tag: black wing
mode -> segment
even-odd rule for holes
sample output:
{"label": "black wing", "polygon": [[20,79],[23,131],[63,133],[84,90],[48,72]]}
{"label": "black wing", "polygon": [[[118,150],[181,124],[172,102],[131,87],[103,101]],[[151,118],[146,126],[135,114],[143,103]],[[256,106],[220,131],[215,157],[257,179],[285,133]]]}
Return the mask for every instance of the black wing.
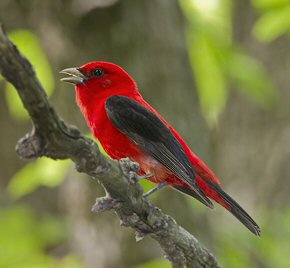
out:
{"label": "black wing", "polygon": [[105,106],[107,114],[110,120],[114,125],[119,130],[140,147],[148,154],[154,158],[176,176],[182,180],[193,189],[200,198],[197,199],[209,207],[213,207],[212,203],[198,186],[195,179],[196,176],[192,166],[181,145],[166,125],[153,113],[134,100],[124,96],[113,96],[108,98]]}

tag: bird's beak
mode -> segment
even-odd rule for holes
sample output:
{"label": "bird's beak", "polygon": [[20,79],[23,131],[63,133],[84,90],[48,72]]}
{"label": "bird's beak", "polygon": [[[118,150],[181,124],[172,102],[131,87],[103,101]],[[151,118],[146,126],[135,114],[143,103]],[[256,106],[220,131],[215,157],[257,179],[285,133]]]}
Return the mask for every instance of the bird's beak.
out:
{"label": "bird's beak", "polygon": [[86,81],[86,76],[81,73],[78,67],[74,67],[72,68],[68,68],[61,71],[59,72],[62,74],[66,74],[70,76],[68,77],[62,78],[59,80],[66,82],[74,84],[77,84],[84,83],[85,79]]}

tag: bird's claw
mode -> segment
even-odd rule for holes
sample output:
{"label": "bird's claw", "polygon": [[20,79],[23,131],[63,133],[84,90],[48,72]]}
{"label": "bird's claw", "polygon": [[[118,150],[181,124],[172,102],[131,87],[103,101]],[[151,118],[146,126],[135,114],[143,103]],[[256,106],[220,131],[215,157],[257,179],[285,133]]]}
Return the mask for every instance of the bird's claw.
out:
{"label": "bird's claw", "polygon": [[139,181],[145,179],[147,179],[152,177],[154,176],[150,173],[142,175],[138,175],[137,177]]}
{"label": "bird's claw", "polygon": [[154,188],[150,190],[146,193],[142,196],[145,198],[145,199],[152,194],[164,187],[168,185],[168,182],[163,182],[159,184]]}
{"label": "bird's claw", "polygon": [[145,195],[143,195],[143,199],[145,203],[146,203],[151,207],[155,207],[155,206],[152,202],[147,199]]}

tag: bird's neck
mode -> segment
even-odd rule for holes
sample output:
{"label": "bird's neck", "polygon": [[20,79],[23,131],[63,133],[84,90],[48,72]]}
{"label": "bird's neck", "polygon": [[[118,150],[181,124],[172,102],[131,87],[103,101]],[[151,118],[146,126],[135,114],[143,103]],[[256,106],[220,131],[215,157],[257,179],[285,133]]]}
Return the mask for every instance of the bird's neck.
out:
{"label": "bird's neck", "polygon": [[76,90],[76,99],[77,103],[87,122],[92,131],[95,132],[95,129],[101,127],[99,126],[103,124],[100,121],[105,118],[107,118],[105,108],[105,106],[107,99],[113,96],[118,95],[126,96],[131,98],[138,102],[142,103],[144,100],[139,91],[135,87],[128,90],[128,87],[123,89],[119,87],[115,89],[114,88],[107,90],[102,91],[104,92],[99,92],[99,94],[91,95],[82,93],[82,90]]}

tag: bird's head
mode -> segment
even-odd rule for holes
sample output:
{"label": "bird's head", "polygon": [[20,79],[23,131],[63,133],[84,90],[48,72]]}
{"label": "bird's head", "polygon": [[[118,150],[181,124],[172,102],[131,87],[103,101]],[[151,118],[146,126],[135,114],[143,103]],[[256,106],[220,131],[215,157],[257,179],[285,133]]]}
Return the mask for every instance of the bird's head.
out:
{"label": "bird's head", "polygon": [[133,98],[140,97],[140,95],[135,82],[127,72],[117,65],[109,62],[96,61],[88,63],[80,67],[68,68],[61,71],[60,73],[65,74],[70,76],[60,79],[63,81],[74,84],[76,89],[76,100],[82,112],[90,125],[94,122],[94,115],[98,107],[103,107],[106,101],[110,96],[119,95],[129,96]]}
{"label": "bird's head", "polygon": [[[99,100],[114,95],[124,95],[131,96],[135,94],[139,94],[137,88],[135,81],[131,77],[127,72],[117,65],[112,63],[108,62],[97,61],[88,63],[80,67],[68,68],[61,71],[61,73],[69,75],[69,77],[62,78],[61,81],[69,82],[76,85],[76,89],[77,97],[78,101],[87,100]],[[86,103],[82,103],[83,105]]]}

